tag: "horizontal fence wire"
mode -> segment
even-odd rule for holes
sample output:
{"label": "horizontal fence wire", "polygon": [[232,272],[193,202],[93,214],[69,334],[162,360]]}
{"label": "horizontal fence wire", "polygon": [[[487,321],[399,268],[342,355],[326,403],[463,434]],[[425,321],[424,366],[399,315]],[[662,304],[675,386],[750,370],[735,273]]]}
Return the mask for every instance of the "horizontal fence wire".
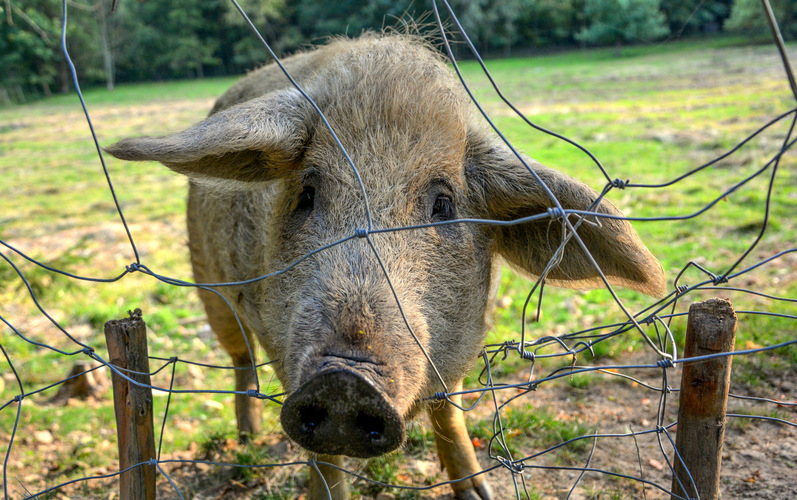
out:
{"label": "horizontal fence wire", "polygon": [[[478,63],[496,95],[529,128],[569,144],[591,161],[606,183],[589,211],[566,209],[540,178],[553,207],[545,212],[510,221],[462,219],[404,227],[375,227],[360,171],[317,104],[293,78],[237,2],[231,0],[278,67],[313,108],[337,144],[355,176],[365,213],[361,226],[348,236],[313,250],[285,268],[250,280],[226,283],[197,283],[159,273],[146,264],[146,254],[139,251],[120,203],[67,48],[68,1],[64,0],[61,44],[119,220],[135,259],[110,277],[82,276],[28,255],[0,232],[0,261],[41,314],[67,340],[51,346],[33,331],[17,327],[5,315],[14,316],[13,308],[3,304],[0,320],[6,325],[0,347],[18,391],[10,400],[0,402],[1,414],[14,414],[12,428],[2,430],[4,438],[3,485],[4,498],[35,498],[93,483],[112,485],[124,471],[88,475],[31,491],[8,463],[29,429],[21,427],[28,404],[38,404],[32,399],[92,372],[107,371],[139,386],[132,371],[113,366],[105,355],[70,333],[41,302],[20,263],[96,287],[140,274],[168,286],[197,288],[219,296],[235,315],[253,361],[255,346],[249,344],[240,317],[218,288],[248,284],[284,274],[317,254],[356,239],[363,239],[378,261],[406,327],[440,385],[428,404],[446,402],[464,410],[492,414],[490,436],[483,445],[490,459],[476,475],[489,474],[493,481],[507,481],[512,497],[531,498],[531,488],[541,471],[572,473],[570,483],[563,485],[569,499],[585,477],[627,481],[654,498],[672,494],[669,483],[657,482],[639,455],[628,460],[637,464],[636,472],[592,466],[598,445],[632,439],[639,454],[638,439],[653,439],[660,452],[656,462],[671,473],[678,456],[673,434],[676,423],[667,412],[673,406],[671,380],[677,366],[689,361],[680,357],[673,329],[687,314],[676,309],[685,299],[719,293],[743,300],[750,297],[765,301],[768,307],[736,310],[742,323],[749,317],[767,316],[784,321],[794,329],[797,312],[789,308],[797,299],[747,287],[744,278],[790,256],[797,248],[785,248],[754,261],[754,252],[764,237],[774,231],[769,220],[773,191],[790,187],[779,184],[778,174],[797,140],[794,136],[797,108],[783,110],[718,157],[660,183],[635,182],[614,175],[584,145],[535,123],[505,96],[447,0],[433,1],[433,16],[442,48],[477,110],[533,177],[537,175],[480,103],[459,66],[452,43],[463,45]],[[475,381],[460,390],[448,387],[405,316],[401,300],[380,257],[380,236],[386,233],[410,232],[447,224],[512,225],[545,220],[562,227],[565,239],[541,277],[529,287],[519,327],[519,338],[485,345],[479,364],[481,372]],[[780,145],[756,171],[732,183],[701,208],[691,213],[621,218],[646,224],[675,222],[702,217],[734,193],[760,178],[766,182],[766,197],[761,226],[753,242],[727,266],[713,271],[697,260],[686,263],[672,280],[671,293],[634,313],[613,289],[582,241],[578,229],[583,224],[600,224],[601,219],[617,217],[593,211],[605,196],[621,191],[665,189],[718,166],[722,161],[737,154],[753,140],[772,133]],[[438,490],[453,481],[409,485],[377,480],[359,469],[351,470],[311,458],[293,461],[268,461],[257,464],[161,457],[164,435],[173,423],[169,413],[174,394],[247,395],[279,410],[287,393],[259,379],[278,359],[246,367],[232,367],[176,356],[152,356],[152,377],[159,374],[164,383],[147,387],[166,396],[166,403],[155,424],[160,430],[157,457],[132,467],[156,466],[161,479],[159,490],[170,496],[190,496],[173,473],[176,467],[188,465],[243,469],[318,470],[318,464],[344,471],[350,478],[397,492]],[[574,380],[584,376],[607,377],[633,385],[639,393],[657,397],[655,419],[638,429],[615,433],[589,431],[551,443],[531,454],[514,446],[516,423],[508,424],[513,403],[535,401],[535,395],[557,380]],[[545,275],[556,262],[566,243],[583,248],[625,320],[554,335],[534,336],[526,327],[543,311]],[[26,382],[15,363],[14,350],[6,349],[11,335],[31,347],[57,352],[65,364],[77,359],[93,362],[90,368],[53,383]],[[734,406],[726,417],[747,421],[751,425],[773,424],[786,428],[797,427],[795,419],[775,410],[794,411],[797,402],[770,397],[730,394]],[[211,388],[187,389],[175,387],[176,368],[212,370],[252,370],[257,388],[243,392]],[[586,365],[576,363],[619,336],[637,336],[650,353],[645,362]],[[797,337],[788,341],[702,357],[734,356],[752,359],[797,348]],[[559,450],[586,443],[583,466],[557,465],[555,461],[542,462]],[[526,376],[503,379],[500,373],[507,363],[515,363]],[[789,69],[788,54],[780,45],[784,66]],[[562,360],[563,366],[550,367],[549,360]],[[90,407],[85,408],[86,418],[95,418]],[[684,491],[694,492],[694,485],[681,485]],[[455,395],[466,401],[459,405],[454,399]],[[695,284],[681,284],[689,277]]]}

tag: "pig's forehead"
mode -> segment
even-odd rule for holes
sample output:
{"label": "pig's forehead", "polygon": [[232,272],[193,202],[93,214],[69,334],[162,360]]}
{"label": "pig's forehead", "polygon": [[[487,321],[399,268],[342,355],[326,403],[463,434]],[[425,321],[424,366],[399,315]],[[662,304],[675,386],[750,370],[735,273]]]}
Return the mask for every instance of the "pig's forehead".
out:
{"label": "pig's forehead", "polygon": [[386,185],[401,186],[405,188],[420,187],[434,180],[443,180],[454,188],[464,188],[464,171],[465,149],[464,138],[448,136],[431,131],[423,135],[408,135],[401,137],[385,137],[390,134],[366,134],[361,137],[351,137],[348,131],[338,134],[346,155],[328,131],[322,130],[310,143],[306,151],[304,161],[306,173],[342,184],[353,185],[357,183],[353,164],[366,187],[381,188]]}
{"label": "pig's forehead", "polygon": [[353,174],[347,155],[364,177],[374,176],[386,178],[398,183],[406,184],[433,177],[446,178],[450,183],[457,185],[464,181],[464,163],[468,130],[467,111],[460,106],[458,101],[441,102],[433,109],[422,108],[415,103],[381,103],[339,102],[324,108],[325,115],[338,140],[319,119],[305,150],[305,164],[318,169],[326,175],[345,177]]}
{"label": "pig's forehead", "polygon": [[[342,45],[342,52],[327,62],[326,67],[307,83],[307,90],[313,97],[361,175],[366,187],[382,188],[387,184],[409,187],[426,184],[433,179],[444,179],[455,188],[463,187],[466,140],[471,119],[471,104],[461,85],[442,61],[427,48],[417,44],[385,39]],[[325,176],[335,178],[348,185],[354,178],[354,172],[327,126],[316,115],[305,153],[305,164]]]}

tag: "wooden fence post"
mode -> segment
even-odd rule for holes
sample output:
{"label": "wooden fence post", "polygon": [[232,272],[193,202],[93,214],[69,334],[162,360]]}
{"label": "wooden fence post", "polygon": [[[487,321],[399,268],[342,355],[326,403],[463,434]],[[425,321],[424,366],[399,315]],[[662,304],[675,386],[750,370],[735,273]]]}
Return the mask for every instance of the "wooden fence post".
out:
{"label": "wooden fence post", "polygon": [[[683,366],[676,440],[676,448],[681,460],[677,456],[673,458],[675,473],[672,483],[673,498],[697,498],[698,493],[701,500],[718,500],[720,493],[719,489],[721,461],[732,360],[731,355],[693,363],[685,362]],[[729,299],[712,298],[704,302],[693,303],[689,310],[684,356],[686,358],[733,351],[736,331],[736,316]],[[695,485],[689,480],[690,474]]]}
{"label": "wooden fence post", "polygon": [[[120,464],[120,471],[156,457],[153,424],[152,392],[149,387],[143,387],[132,383],[113,372],[112,378]],[[105,334],[109,355],[109,362],[121,369],[130,371],[122,371],[125,375],[142,384],[151,385],[149,369],[145,322],[143,321],[140,308],[129,313],[129,318],[109,321],[105,325]],[[155,466],[147,464],[130,470],[120,475],[120,500],[153,500],[155,496]]]}

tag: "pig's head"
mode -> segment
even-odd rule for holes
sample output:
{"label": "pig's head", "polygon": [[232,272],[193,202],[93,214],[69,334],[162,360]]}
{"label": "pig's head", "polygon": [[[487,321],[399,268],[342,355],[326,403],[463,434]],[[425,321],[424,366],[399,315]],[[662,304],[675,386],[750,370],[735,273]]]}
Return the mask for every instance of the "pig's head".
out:
{"label": "pig's head", "polygon": [[[219,276],[219,281],[264,275],[300,262],[282,274],[245,287],[238,311],[277,364],[277,373],[290,394],[282,410],[282,424],[290,436],[305,448],[321,453],[364,457],[382,454],[398,447],[404,439],[404,424],[430,395],[460,381],[481,350],[494,289],[494,271],[498,256],[527,275],[540,276],[562,241],[562,221],[549,219],[509,226],[454,221],[467,218],[509,220],[541,213],[555,205],[541,185],[505,146],[494,139],[472,115],[471,103],[442,60],[422,43],[398,37],[369,37],[355,41],[340,41],[326,48],[317,71],[300,82],[326,116],[357,168],[356,174],[310,103],[294,88],[284,88],[226,107],[190,129],[167,137],[126,139],[107,149],[117,157],[130,160],[158,160],[175,171],[189,175],[205,197],[239,196],[247,200],[230,219],[249,227],[250,240],[237,254],[248,261],[249,276]],[[626,221],[605,218],[581,225],[578,232],[610,283],[657,295],[665,290],[661,268]],[[603,286],[603,280],[577,244],[572,240],[545,278],[549,284],[577,288]],[[598,195],[594,190],[562,173],[527,160],[565,208],[588,209]],[[621,213],[606,200],[596,210],[613,216]],[[372,230],[366,237],[367,217],[361,184],[367,194]],[[345,241],[313,253],[324,245]]]}

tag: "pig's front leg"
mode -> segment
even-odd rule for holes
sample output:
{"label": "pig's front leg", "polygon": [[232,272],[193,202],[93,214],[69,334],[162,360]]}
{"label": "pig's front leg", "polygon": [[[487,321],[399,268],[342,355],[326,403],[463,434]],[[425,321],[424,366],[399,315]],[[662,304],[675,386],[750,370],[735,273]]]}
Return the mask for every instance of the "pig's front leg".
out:
{"label": "pig's front leg", "polygon": [[[255,357],[254,351],[256,347],[253,337],[249,331],[242,332],[235,316],[225,301],[217,295],[204,290],[200,290],[200,296],[204,303],[209,323],[221,345],[230,356],[235,368],[235,389],[238,393],[235,397],[235,408],[240,442],[247,442],[260,432],[261,426],[263,401],[248,396],[246,392],[257,388],[257,379],[253,368]],[[198,276],[198,279],[202,280],[203,276]],[[213,278],[205,281],[214,281]]]}
{"label": "pig's front leg", "polygon": [[[455,481],[478,472],[482,470],[476,458],[475,451],[466,428],[463,412],[448,402],[432,403],[429,409],[429,414],[433,425],[438,454],[442,465],[447,471],[450,480]],[[461,500],[493,500],[492,491],[484,475],[478,475],[466,480],[451,483],[456,499]],[[461,406],[461,396],[451,396],[451,400]],[[457,393],[462,387],[460,382],[452,391]]]}
{"label": "pig's front leg", "polygon": [[[348,481],[346,473],[339,469],[319,463],[316,463],[318,470],[311,469],[309,481],[310,497],[311,500],[346,500],[349,498],[348,491]],[[343,468],[343,456],[318,455],[314,458],[318,462],[326,462]],[[323,478],[319,475],[319,471],[323,476]]]}
{"label": "pig's front leg", "polygon": [[[262,417],[262,402],[245,394],[235,394],[236,419],[239,433],[239,442],[244,443],[249,442],[252,438],[260,432]],[[246,392],[257,388],[257,382],[253,367],[253,361],[248,353],[238,358],[233,358],[233,363],[236,368],[235,373],[235,378],[236,382],[235,389],[238,392]]]}

